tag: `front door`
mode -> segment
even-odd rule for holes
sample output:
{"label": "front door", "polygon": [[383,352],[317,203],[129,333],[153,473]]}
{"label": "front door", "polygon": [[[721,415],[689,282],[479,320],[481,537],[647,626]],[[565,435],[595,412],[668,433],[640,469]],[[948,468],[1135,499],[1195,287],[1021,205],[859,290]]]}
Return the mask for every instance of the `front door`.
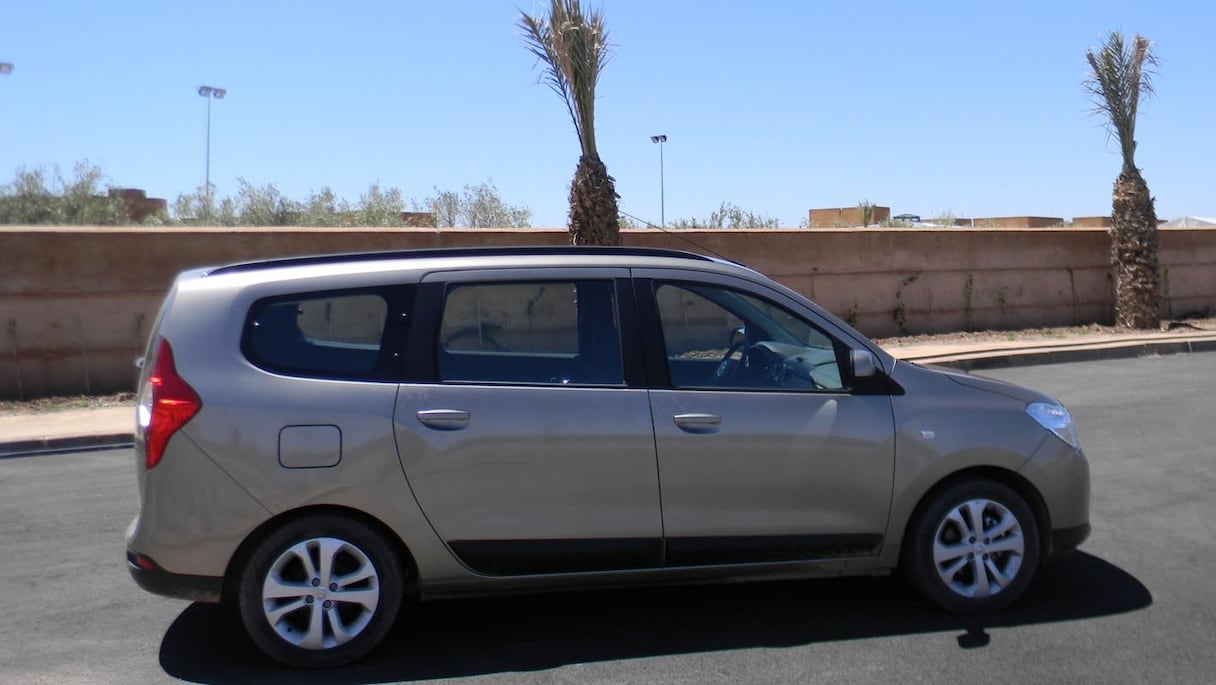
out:
{"label": "front door", "polygon": [[894,465],[894,436],[890,397],[849,392],[848,348],[807,313],[796,313],[792,302],[739,286],[657,279],[642,281],[638,297],[650,296],[662,333],[662,354],[670,383],[651,392],[659,465],[668,566],[844,558],[877,554],[887,523]]}

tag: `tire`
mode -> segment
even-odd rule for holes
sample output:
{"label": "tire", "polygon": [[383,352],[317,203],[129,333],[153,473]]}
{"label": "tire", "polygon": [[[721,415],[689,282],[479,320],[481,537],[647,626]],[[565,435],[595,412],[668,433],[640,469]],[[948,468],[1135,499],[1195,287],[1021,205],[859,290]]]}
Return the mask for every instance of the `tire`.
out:
{"label": "tire", "polygon": [[379,645],[393,625],[400,611],[404,581],[401,561],[381,535],[362,522],[342,516],[320,515],[290,521],[259,542],[244,566],[239,579],[239,611],[244,628],[254,643],[268,656],[285,665],[300,668],[330,668],[360,659]]}
{"label": "tire", "polygon": [[983,613],[1003,609],[1018,599],[1029,585],[1037,569],[1041,548],[1037,521],[1025,500],[1009,487],[991,480],[972,479],[956,483],[932,495],[913,520],[905,544],[904,569],[911,582],[925,597],[945,610],[958,613]]}

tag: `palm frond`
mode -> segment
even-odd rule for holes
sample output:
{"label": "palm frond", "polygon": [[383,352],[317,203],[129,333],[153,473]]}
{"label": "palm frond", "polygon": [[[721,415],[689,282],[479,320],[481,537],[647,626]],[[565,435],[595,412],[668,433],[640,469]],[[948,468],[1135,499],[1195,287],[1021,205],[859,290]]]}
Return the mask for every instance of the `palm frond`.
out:
{"label": "palm frond", "polygon": [[551,0],[548,16],[533,16],[521,11],[519,24],[529,51],[544,65],[541,80],[563,99],[578,135],[583,155],[597,157],[594,122],[595,108],[595,94],[600,74],[610,58],[611,48],[602,9],[583,10],[581,0]]}
{"label": "palm frond", "polygon": [[1084,88],[1090,95],[1094,106],[1092,112],[1103,117],[1106,122],[1108,133],[1119,141],[1125,169],[1134,168],[1135,129],[1140,99],[1155,94],[1152,80],[1158,63],[1151,41],[1137,33],[1128,47],[1121,31],[1113,31],[1107,35],[1102,47],[1096,51],[1090,49],[1086,55],[1091,71],[1084,83]]}

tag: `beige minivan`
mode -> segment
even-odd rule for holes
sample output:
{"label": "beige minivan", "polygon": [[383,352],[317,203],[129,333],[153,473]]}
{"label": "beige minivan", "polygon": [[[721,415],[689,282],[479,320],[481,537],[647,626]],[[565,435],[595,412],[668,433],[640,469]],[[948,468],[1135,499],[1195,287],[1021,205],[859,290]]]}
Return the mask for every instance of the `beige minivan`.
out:
{"label": "beige minivan", "polygon": [[327,667],[359,659],[380,644],[410,599],[593,586],[888,573],[900,568],[926,597],[950,612],[1001,610],[1022,595],[1041,561],[1080,545],[1089,533],[1089,471],[1066,408],[1046,395],[1001,382],[897,361],[851,327],[805,298],[744,266],[691,253],[642,248],[538,247],[451,249],[293,258],[190,271],[176,279],[151,334],[140,381],[137,441],[140,511],[126,533],[128,567],[139,586],[161,595],[234,604],[251,639],[272,658],[295,667]]}

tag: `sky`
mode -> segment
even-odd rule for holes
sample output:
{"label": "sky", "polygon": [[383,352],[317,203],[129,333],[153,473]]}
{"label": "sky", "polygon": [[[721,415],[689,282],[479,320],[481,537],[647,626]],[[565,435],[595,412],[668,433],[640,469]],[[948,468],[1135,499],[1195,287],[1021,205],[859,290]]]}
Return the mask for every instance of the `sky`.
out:
{"label": "sky", "polygon": [[[959,2],[592,0],[604,9],[615,52],[598,85],[596,128],[601,157],[616,180],[622,210],[646,222],[706,217],[724,201],[797,227],[810,208],[852,206],[863,200],[921,216],[988,217],[1018,215],[1069,217],[1108,214],[1121,157],[1081,87],[1087,68],[1085,53],[1114,28],[1152,38],[1160,60],[1156,98],[1141,105],[1136,160],[1157,200],[1158,217],[1216,216],[1216,56],[1210,44],[1216,4],[1206,0]],[[490,181],[508,203],[530,207],[535,226],[565,226],[570,180],[579,157],[579,143],[563,102],[538,80],[542,74],[516,27],[520,10],[540,13],[549,3],[532,0],[282,2],[265,0],[187,2],[6,0],[0,12],[0,61],[15,65],[11,75],[0,75],[0,183],[11,182],[19,169],[88,161],[101,167],[112,185],[140,188],[169,201],[204,184],[208,103],[196,93],[201,84],[227,89],[227,98],[211,102],[211,177],[219,196],[235,194],[240,177],[256,185],[271,184],[298,200],[325,186],[353,201],[374,182],[419,200],[440,190]],[[667,134],[662,150],[649,138]]]}

